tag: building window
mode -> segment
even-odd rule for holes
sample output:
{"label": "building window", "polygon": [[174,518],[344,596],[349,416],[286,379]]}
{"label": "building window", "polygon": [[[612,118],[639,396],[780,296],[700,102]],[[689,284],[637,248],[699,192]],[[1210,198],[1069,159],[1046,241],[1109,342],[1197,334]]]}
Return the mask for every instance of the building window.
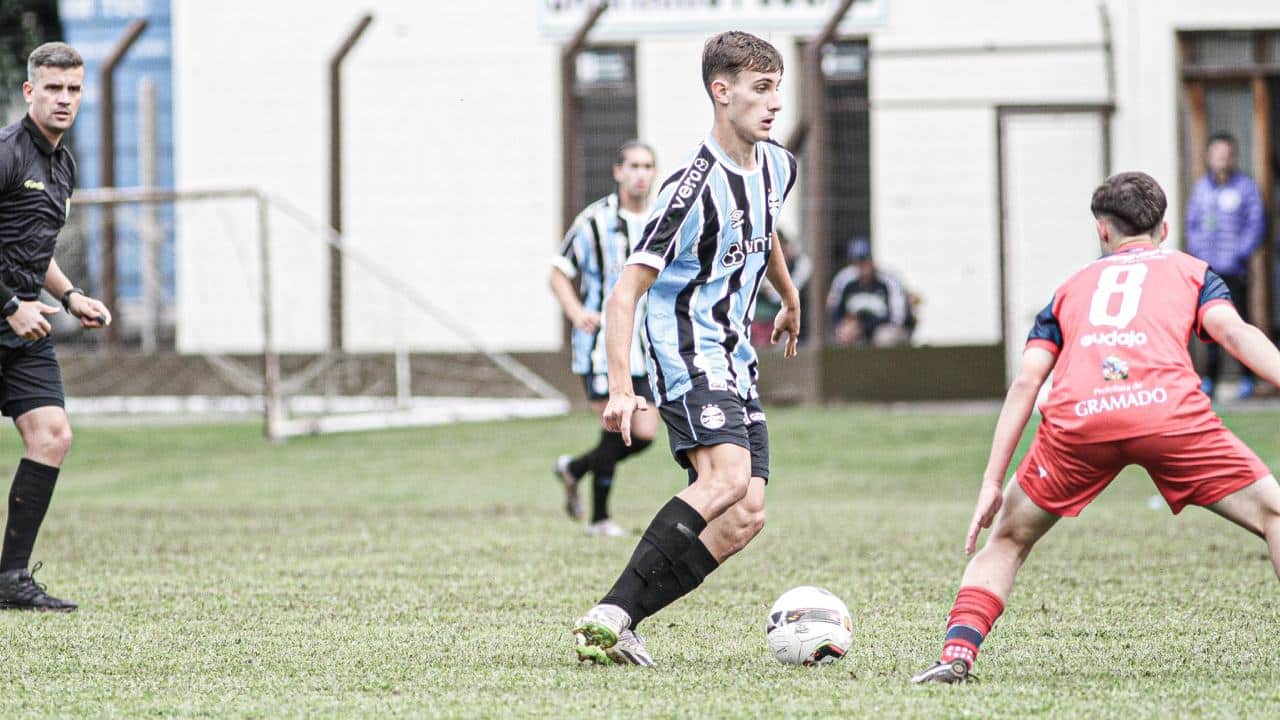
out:
{"label": "building window", "polygon": [[575,175],[582,180],[577,184],[579,195],[576,199],[578,209],[613,191],[615,187],[612,170],[618,147],[637,135],[637,103],[635,73],[635,51],[633,45],[584,48],[576,57],[574,94],[577,116],[577,138],[574,153]]}
{"label": "building window", "polygon": [[824,46],[820,66],[824,79],[828,134],[829,244],[833,269],[845,264],[847,247],[851,239],[858,236],[870,238],[871,227],[870,166],[870,133],[867,72],[868,50],[865,41],[840,41]]}

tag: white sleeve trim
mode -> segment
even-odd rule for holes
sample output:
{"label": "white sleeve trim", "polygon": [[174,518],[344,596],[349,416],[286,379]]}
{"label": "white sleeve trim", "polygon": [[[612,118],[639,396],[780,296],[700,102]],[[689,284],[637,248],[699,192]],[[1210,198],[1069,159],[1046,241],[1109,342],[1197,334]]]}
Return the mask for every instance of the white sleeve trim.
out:
{"label": "white sleeve trim", "polygon": [[666,261],[664,257],[648,251],[636,251],[627,260],[626,265],[643,265],[660,272],[666,267]]}
{"label": "white sleeve trim", "polygon": [[551,261],[552,266],[558,269],[566,275],[571,281],[577,277],[578,272],[571,262],[567,258],[562,255],[553,255]]}

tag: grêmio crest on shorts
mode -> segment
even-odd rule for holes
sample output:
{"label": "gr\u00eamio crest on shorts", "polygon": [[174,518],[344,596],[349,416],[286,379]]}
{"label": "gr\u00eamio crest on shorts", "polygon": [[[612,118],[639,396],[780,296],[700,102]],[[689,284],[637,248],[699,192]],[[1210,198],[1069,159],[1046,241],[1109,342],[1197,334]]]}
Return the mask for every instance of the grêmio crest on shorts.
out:
{"label": "gr\u00eamio crest on shorts", "polygon": [[660,402],[671,402],[689,391],[695,378],[706,378],[709,386],[732,390],[745,399],[754,395],[759,364],[749,336],[750,319],[773,245],[772,235],[779,213],[796,180],[797,166],[791,152],[769,140],[755,145],[755,169],[748,171],[734,164],[709,136],[681,166],[664,181],[643,235],[627,263],[646,265],[659,273],[647,296],[648,308],[644,327],[649,347],[649,367],[653,389]]}

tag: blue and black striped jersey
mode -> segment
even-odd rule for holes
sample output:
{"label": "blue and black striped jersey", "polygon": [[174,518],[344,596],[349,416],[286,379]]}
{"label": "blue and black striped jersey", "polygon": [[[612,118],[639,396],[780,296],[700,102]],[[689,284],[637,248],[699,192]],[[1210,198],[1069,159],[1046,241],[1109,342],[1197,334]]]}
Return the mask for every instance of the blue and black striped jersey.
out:
{"label": "blue and black striped jersey", "polygon": [[759,364],[749,336],[750,321],[772,247],[775,222],[783,202],[795,184],[797,171],[795,157],[779,144],[769,141],[755,144],[756,168],[749,172],[734,164],[710,137],[663,184],[643,236],[627,263],[650,266],[659,272],[649,292],[645,329],[649,344],[651,384],[661,403],[676,400],[691,388],[695,378],[704,378],[711,389],[733,389],[743,398],[754,397]]}
{"label": "blue and black striped jersey", "polygon": [[[575,219],[563,241],[558,253],[551,262],[572,280],[581,275],[580,297],[586,310],[601,313],[605,299],[616,284],[632,248],[642,233],[645,216],[632,214],[620,207],[618,194],[613,193],[589,205]],[[604,317],[597,332],[587,332],[574,328],[572,335],[572,371],[577,374],[604,375],[608,371],[605,347]],[[645,375],[645,342],[641,331],[645,309],[643,300],[637,308],[632,346],[632,375]]]}

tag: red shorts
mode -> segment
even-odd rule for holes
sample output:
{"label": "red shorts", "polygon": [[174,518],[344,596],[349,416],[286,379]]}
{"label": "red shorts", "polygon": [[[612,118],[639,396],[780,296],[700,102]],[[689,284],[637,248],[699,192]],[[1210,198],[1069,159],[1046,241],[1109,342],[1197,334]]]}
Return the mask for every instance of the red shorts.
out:
{"label": "red shorts", "polygon": [[1043,422],[1016,474],[1020,486],[1037,506],[1057,516],[1075,516],[1097,497],[1126,465],[1137,464],[1145,469],[1175,515],[1187,505],[1208,506],[1272,473],[1266,465],[1226,427],[1220,425],[1211,430],[1189,434],[1145,436],[1100,443],[1089,443],[1068,439]]}

